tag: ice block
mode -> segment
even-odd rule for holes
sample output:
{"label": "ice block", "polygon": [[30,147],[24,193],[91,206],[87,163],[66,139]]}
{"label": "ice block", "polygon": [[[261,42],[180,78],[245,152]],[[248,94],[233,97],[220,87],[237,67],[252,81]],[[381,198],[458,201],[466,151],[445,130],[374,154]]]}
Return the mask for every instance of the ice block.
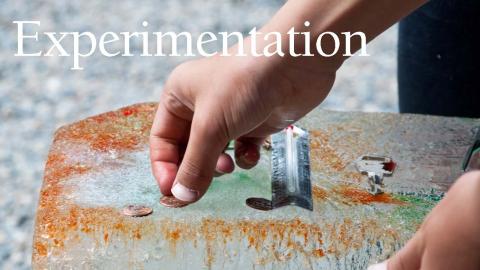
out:
{"label": "ice block", "polygon": [[[56,133],[48,156],[37,214],[33,247],[33,269],[351,269],[366,269],[367,265],[387,258],[400,248],[415,232],[426,214],[442,197],[447,188],[461,174],[462,160],[473,139],[473,127],[480,126],[480,120],[383,113],[335,112],[316,109],[298,124],[310,130],[311,174],[314,212],[291,206],[268,211],[260,211],[247,207],[244,201],[250,197],[270,198],[271,194],[270,165],[270,152],[263,150],[261,160],[257,167],[249,171],[237,169],[234,173],[214,179],[210,189],[200,202],[180,209],[170,209],[159,204],[160,192],[151,173],[148,152],[148,134],[156,107],[154,103],[135,105],[82,120],[59,129]],[[368,178],[356,170],[353,162],[365,153],[391,157],[398,165],[392,177],[385,178],[385,193],[374,196],[368,192]],[[153,208],[153,213],[144,217],[130,217],[122,214],[122,208],[132,204],[141,204]]]}

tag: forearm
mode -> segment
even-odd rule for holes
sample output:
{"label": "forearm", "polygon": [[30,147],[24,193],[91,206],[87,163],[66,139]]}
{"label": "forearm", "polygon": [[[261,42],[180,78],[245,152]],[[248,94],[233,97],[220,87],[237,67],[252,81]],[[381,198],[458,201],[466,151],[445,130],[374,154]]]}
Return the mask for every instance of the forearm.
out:
{"label": "forearm", "polygon": [[286,3],[265,27],[265,30],[286,29],[294,26],[302,28],[304,20],[309,20],[312,24],[310,30],[312,34],[318,36],[321,32],[328,31],[332,31],[338,33],[345,31],[360,31],[365,32],[370,41],[371,40],[403,17],[407,15],[427,1],[423,0],[340,0],[334,1],[330,0],[291,0]]}
{"label": "forearm", "polygon": [[[426,0],[330,0],[289,0],[265,26],[260,29],[260,35],[256,46],[260,48],[269,44],[270,40],[263,39],[267,33],[278,32],[282,34],[282,51],[287,52],[291,51],[288,32],[294,27],[295,32],[309,32],[310,38],[310,46],[312,54],[318,55],[316,40],[322,33],[331,32],[342,38],[342,32],[361,32],[365,34],[366,42],[370,41],[399,20],[423,4]],[[339,66],[347,57],[345,53],[346,48],[345,39],[339,38],[340,44],[338,52],[327,61]],[[298,53],[305,53],[305,38],[301,35],[295,35],[294,51]],[[322,50],[329,52],[334,51],[335,44],[333,39],[326,37],[321,42]],[[361,38],[355,37],[351,39],[350,50],[353,53],[361,48]],[[285,52],[284,59],[278,61],[291,61],[292,55]],[[299,57],[298,61],[312,62],[317,60],[309,60],[304,58],[316,58],[314,57]],[[306,21],[310,22],[310,26],[304,26]]]}

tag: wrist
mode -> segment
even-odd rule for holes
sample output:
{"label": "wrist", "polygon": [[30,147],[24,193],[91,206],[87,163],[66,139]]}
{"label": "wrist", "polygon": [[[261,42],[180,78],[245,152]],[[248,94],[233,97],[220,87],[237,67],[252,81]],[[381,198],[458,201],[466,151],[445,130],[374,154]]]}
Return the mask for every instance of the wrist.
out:
{"label": "wrist", "polygon": [[[251,37],[246,38],[243,42],[243,50],[246,54],[239,54],[238,44],[231,48],[230,55],[234,55],[239,59],[236,63],[250,70],[255,70],[255,73],[260,73],[266,71],[294,70],[312,73],[323,73],[328,72],[335,73],[347,58],[340,53],[326,57],[318,54],[317,52],[312,52],[317,49],[309,44],[305,44],[305,40],[300,39],[293,41],[289,40],[288,35],[280,32],[282,38],[278,43],[280,44],[277,53],[267,53],[268,48],[272,48],[273,40],[262,38],[269,33],[262,30],[256,40]],[[292,49],[290,46],[296,46]]]}

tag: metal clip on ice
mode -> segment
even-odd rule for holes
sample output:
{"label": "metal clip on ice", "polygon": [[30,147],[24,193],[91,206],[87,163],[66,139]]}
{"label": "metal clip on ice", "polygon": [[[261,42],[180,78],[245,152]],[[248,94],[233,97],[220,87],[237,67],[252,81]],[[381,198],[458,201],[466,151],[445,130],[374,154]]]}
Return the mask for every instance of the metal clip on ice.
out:
{"label": "metal clip on ice", "polygon": [[313,210],[313,205],[311,189],[309,152],[309,132],[292,125],[282,131],[273,135],[272,136],[272,201],[258,198],[251,198],[247,201],[247,205],[257,209],[266,210],[269,201],[271,210],[273,209],[288,205],[295,205],[309,210]]}

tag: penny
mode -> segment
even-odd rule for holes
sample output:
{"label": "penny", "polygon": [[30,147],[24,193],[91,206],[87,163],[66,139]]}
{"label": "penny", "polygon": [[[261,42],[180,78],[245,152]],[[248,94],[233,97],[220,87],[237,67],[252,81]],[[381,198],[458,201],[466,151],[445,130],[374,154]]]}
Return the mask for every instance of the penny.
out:
{"label": "penny", "polygon": [[128,205],[128,206],[124,208],[122,212],[123,212],[124,215],[134,217],[141,217],[150,215],[153,211],[153,209],[152,208],[141,205]]}
{"label": "penny", "polygon": [[246,201],[247,206],[248,206],[255,209],[265,211],[271,210],[273,209],[271,201],[263,198],[248,198]]}
{"label": "penny", "polygon": [[184,207],[190,204],[189,202],[182,201],[178,199],[173,196],[164,196],[160,199],[160,203],[165,206],[171,208],[179,208]]}

